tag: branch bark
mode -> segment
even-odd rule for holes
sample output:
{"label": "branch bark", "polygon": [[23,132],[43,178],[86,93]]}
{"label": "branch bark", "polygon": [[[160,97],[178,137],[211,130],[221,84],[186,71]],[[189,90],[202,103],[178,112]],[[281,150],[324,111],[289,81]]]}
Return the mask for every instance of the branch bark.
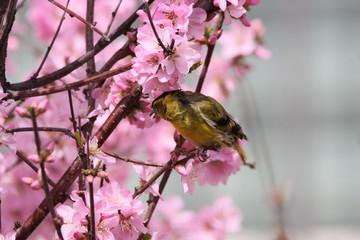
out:
{"label": "branch bark", "polygon": [[1,0],[0,3],[0,82],[4,90],[8,87],[8,83],[6,77],[6,69],[5,62],[7,54],[7,46],[9,34],[11,30],[13,23],[15,19],[16,9],[17,0]]}

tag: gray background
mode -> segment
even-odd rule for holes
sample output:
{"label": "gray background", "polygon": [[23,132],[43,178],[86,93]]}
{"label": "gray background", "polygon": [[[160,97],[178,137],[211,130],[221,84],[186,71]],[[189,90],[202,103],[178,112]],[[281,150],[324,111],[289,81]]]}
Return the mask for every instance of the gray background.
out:
{"label": "gray background", "polygon": [[[255,233],[246,237],[240,233],[243,239],[271,239],[268,234],[276,225],[276,216],[269,203],[269,193],[272,189],[270,163],[275,174],[276,186],[284,189],[287,197],[286,212],[286,224],[293,239],[360,239],[360,182],[359,178],[360,166],[360,108],[360,0],[341,1],[331,0],[302,1],[292,0],[273,0],[263,2],[249,13],[250,18],[260,17],[268,30],[265,35],[266,46],[274,53],[270,61],[253,61],[255,68],[238,90],[231,102],[232,111],[240,120],[250,139],[246,148],[251,158],[258,162],[258,171],[253,171],[243,168],[241,172],[230,178],[227,186],[211,189],[206,187],[199,189],[187,200],[193,203],[195,198],[199,207],[202,201],[209,201],[207,197],[202,196],[229,194],[234,196],[236,203],[243,213],[243,232],[255,231]],[[265,235],[259,235],[263,230]]]}

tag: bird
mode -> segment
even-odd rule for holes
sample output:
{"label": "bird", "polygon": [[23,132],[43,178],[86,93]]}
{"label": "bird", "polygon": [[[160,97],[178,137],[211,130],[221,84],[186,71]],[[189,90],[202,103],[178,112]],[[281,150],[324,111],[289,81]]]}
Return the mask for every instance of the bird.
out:
{"label": "bird", "polygon": [[248,140],[241,127],[227,112],[221,104],[213,98],[200,93],[181,90],[166,91],[152,101],[152,105],[155,115],[171,123],[175,128],[184,138],[195,146],[207,150],[212,150],[219,151],[225,148],[232,148],[236,150],[240,156],[244,165],[254,168],[253,164],[247,163],[247,156],[243,148],[239,143],[239,139],[244,140]]}

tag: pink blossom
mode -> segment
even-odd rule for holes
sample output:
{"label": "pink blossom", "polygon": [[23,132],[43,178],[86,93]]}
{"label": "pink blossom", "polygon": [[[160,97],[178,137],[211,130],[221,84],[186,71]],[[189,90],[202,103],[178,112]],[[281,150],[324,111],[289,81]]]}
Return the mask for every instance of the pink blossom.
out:
{"label": "pink blossom", "polygon": [[0,233],[0,240],[15,240],[16,236],[16,232],[12,231],[4,235]]}
{"label": "pink blossom", "polygon": [[[144,211],[142,203],[139,200],[133,199],[130,191],[126,189],[122,189],[117,182],[113,181],[111,183],[103,187],[96,192],[94,196],[95,208],[95,224],[97,228],[96,232],[98,239],[107,240],[137,239],[140,232],[147,233],[147,228],[143,225],[144,219],[140,216]],[[76,192],[72,192],[72,199],[74,200],[73,207],[62,205],[58,208],[58,214],[63,217],[66,224],[63,225],[62,230],[67,236],[72,236],[75,234],[83,233],[87,231],[86,225],[87,223],[86,217],[90,212],[89,205],[89,193],[85,192],[86,204],[85,206],[83,199],[78,196]]]}
{"label": "pink blossom", "polygon": [[212,185],[216,185],[220,183],[226,184],[228,178],[231,174],[236,172],[240,170],[241,163],[240,158],[238,154],[234,149],[229,148],[221,151],[222,152],[208,151],[209,157],[204,163],[198,160],[194,160],[190,161],[186,164],[186,174],[183,174],[182,179],[184,191],[186,193],[192,193],[195,188],[195,184],[196,180],[201,186],[207,183]]}
{"label": "pink blossom", "polygon": [[247,12],[243,5],[244,1],[245,0],[241,0],[238,5],[232,5],[228,6],[227,11],[225,11],[225,17],[224,24],[227,25],[231,23],[231,19],[238,19],[245,15],[246,11]]}
{"label": "pink blossom", "polygon": [[240,0],[214,0],[213,5],[219,7],[222,11],[226,11],[225,10],[227,7],[227,2],[229,2],[232,4],[230,5],[237,6],[238,6],[239,3],[237,2]]}
{"label": "pink blossom", "polygon": [[201,8],[193,8],[192,14],[189,17],[189,22],[188,29],[187,33],[186,33],[188,37],[193,37],[198,38],[203,36],[205,31],[204,21],[206,20],[207,15],[205,10]]}
{"label": "pink blossom", "polygon": [[198,214],[196,224],[198,224],[193,239],[203,239],[205,238],[198,238],[201,236],[209,236],[206,239],[225,239],[228,233],[236,232],[240,230],[241,216],[239,210],[235,208],[230,198],[226,197],[221,197],[216,200],[212,206],[202,208]]}
{"label": "pink blossom", "polygon": [[114,158],[102,152],[98,147],[98,141],[97,137],[93,137],[90,142],[89,147],[90,154],[90,158],[93,160],[94,166],[96,166],[100,163],[115,163],[116,161]]}
{"label": "pink blossom", "polygon": [[181,1],[176,4],[172,3],[167,4],[163,2],[157,1],[155,5],[152,9],[156,10],[155,11],[153,16],[153,20],[155,24],[162,24],[166,26],[169,26],[179,31],[180,32],[185,33],[188,31],[189,19],[190,14],[191,16],[192,10],[192,5],[193,4],[189,5],[186,4]]}
{"label": "pink blossom", "polygon": [[222,51],[223,56],[228,59],[234,58],[238,56],[247,56],[252,54],[256,48],[256,44],[255,39],[256,35],[252,28],[245,27],[240,24],[233,23],[230,27],[229,31],[224,31],[221,38],[219,39],[219,43],[223,46]]}
{"label": "pink blossom", "polygon": [[167,198],[163,201],[159,202],[158,205],[154,220],[150,224],[150,230],[152,233],[156,233],[156,240],[177,239],[192,239],[184,237],[189,236],[194,229],[193,226],[195,226],[194,221],[195,220],[193,212],[184,210],[184,204],[183,199],[178,196],[172,196],[174,197]]}
{"label": "pink blossom", "polygon": [[57,214],[62,217],[64,223],[61,227],[61,231],[65,239],[71,239],[75,235],[81,235],[78,233],[83,233],[87,232],[87,225],[84,225],[76,215],[80,215],[85,217],[89,212],[86,208],[78,208],[76,209],[66,205],[62,204],[61,203],[56,209]]}
{"label": "pink blossom", "polygon": [[[138,187],[142,187],[154,174],[156,169],[155,167],[146,166],[135,164],[133,166],[135,170],[139,175],[139,179],[140,183]],[[160,196],[159,190],[159,186],[157,182],[155,181],[153,184],[148,187],[145,191],[145,193],[151,193],[155,196]]]}
{"label": "pink blossom", "polygon": [[243,5],[249,6],[253,6],[257,5],[262,1],[260,0],[246,0],[245,4]]}

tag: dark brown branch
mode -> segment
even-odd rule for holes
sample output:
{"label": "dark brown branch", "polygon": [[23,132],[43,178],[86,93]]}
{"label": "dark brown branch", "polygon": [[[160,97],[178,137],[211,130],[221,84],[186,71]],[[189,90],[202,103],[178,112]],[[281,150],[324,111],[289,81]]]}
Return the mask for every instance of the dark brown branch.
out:
{"label": "dark brown branch", "polygon": [[101,150],[101,151],[110,156],[123,161],[137,164],[141,165],[157,167],[162,167],[165,165],[161,164],[153,163],[149,162],[145,162],[133,159],[128,158],[117,154],[106,151],[102,149]]}
{"label": "dark brown branch", "polygon": [[92,29],[96,32],[101,36],[104,38],[106,38],[105,34],[101,32],[98,28],[95,27],[95,24],[94,24],[86,19],[86,20],[82,17],[76,13],[66,7],[65,7],[59,3],[54,0],[47,0],[50,2],[67,13],[72,17],[74,17],[83,23],[88,27]]}
{"label": "dark brown branch", "polygon": [[165,172],[170,169],[171,169],[177,165],[187,161],[192,158],[196,156],[196,153],[192,153],[188,156],[180,160],[175,163],[174,164],[173,159],[170,159],[165,166],[164,166],[160,169],[143,185],[138,189],[136,189],[133,195],[133,199],[134,198],[141,194],[150,186]]}
{"label": "dark brown branch", "polygon": [[86,85],[93,82],[97,82],[105,79],[120,73],[130,70],[132,65],[128,63],[128,65],[111,70],[92,77],[86,78],[76,82],[60,86],[56,86],[42,89],[24,91],[14,92],[10,92],[11,94],[11,99],[18,100],[29,97],[39,96],[43,95],[47,95],[72,89],[78,89],[78,88]]}
{"label": "dark brown branch", "polygon": [[[94,49],[94,44],[93,27],[88,25],[86,26],[85,37],[86,51],[88,52]],[[94,5],[94,0],[87,0],[87,2],[86,21],[92,23],[94,22],[94,9],[95,3]],[[87,77],[92,77],[95,73],[96,72],[95,61],[94,56],[87,61],[87,67],[86,71],[87,73]]]}
{"label": "dark brown branch", "polygon": [[[84,55],[73,62],[56,71],[51,73],[47,75],[36,79],[36,82],[32,79],[19,83],[15,83],[10,85],[7,89],[17,91],[30,89],[40,87],[53,82],[60,78],[65,76],[84,64],[92,57],[96,55],[118,37],[124,34],[129,30],[131,26],[138,17],[136,12],[144,7],[144,3],[125,21],[111,34],[108,36],[109,40],[102,38],[95,44],[94,49],[88,52]],[[149,0],[149,4],[154,1],[153,0]]]}
{"label": "dark brown branch", "polygon": [[[75,137],[72,132],[68,129],[63,128],[49,127],[37,127],[38,131],[55,132],[59,132],[63,133],[68,136],[75,139]],[[4,131],[8,133],[23,132],[34,131],[34,128],[30,127],[22,127],[24,128],[19,128],[7,129]]]}
{"label": "dark brown branch", "polygon": [[132,111],[134,106],[137,104],[141,96],[142,92],[142,88],[140,85],[134,84],[131,88],[128,95],[123,98],[122,99],[117,106],[113,111],[105,122],[100,128],[95,135],[96,138],[97,136],[98,142],[98,147],[101,147],[102,145],[110,135],[116,127],[118,123]]}
{"label": "dark brown branch", "polygon": [[[116,107],[113,112],[108,118],[104,124],[104,126],[94,135],[99,139],[98,144],[100,148],[102,145],[121,120],[127,116],[138,102],[141,96],[141,86],[136,86],[134,85]],[[69,167],[57,183],[51,192],[51,198],[53,199],[54,205],[64,202],[67,198],[67,192],[69,188],[82,171],[80,170],[86,167],[86,157],[83,157],[84,153],[80,153],[80,156],[77,157]],[[33,213],[25,222],[22,227],[18,231],[16,236],[16,240],[21,240],[25,239],[30,236],[30,235],[42,221],[46,216],[49,212],[47,205],[46,200],[43,200]]]}
{"label": "dark brown branch", "polygon": [[133,194],[133,198],[135,198],[141,194],[149,187],[165,172],[172,169],[172,160],[171,160],[167,162],[167,164],[157,171],[146,183],[139,188],[135,190],[135,191]]}
{"label": "dark brown branch", "polygon": [[9,34],[11,30],[13,23],[15,19],[16,9],[17,0],[1,0],[0,3],[0,58],[0,81],[1,85],[5,91],[7,89],[8,85],[6,77],[6,69],[5,62],[7,54],[7,46]]}
{"label": "dark brown branch", "polygon": [[112,13],[112,17],[107,27],[107,29],[105,33],[105,35],[109,35],[108,34],[110,31],[111,27],[113,23],[119,8],[122,2],[122,0],[119,0],[119,1],[116,7],[115,6],[115,10]]}
{"label": "dark brown branch", "polygon": [[[59,24],[55,33],[49,46],[48,47],[46,52],[37,70],[33,75],[32,77],[33,79],[37,78],[48,56],[52,48],[59,33],[63,23],[65,19],[66,12],[64,10],[64,12],[60,20]],[[70,0],[67,0],[66,7],[67,8],[69,4]]]}
{"label": "dark brown branch", "polygon": [[47,174],[45,168],[45,156],[42,156],[41,151],[41,143],[37,125],[37,122],[34,108],[33,107],[30,111],[31,115],[31,119],[33,124],[37,153],[40,158],[40,165],[42,184],[43,190],[44,188],[46,202],[51,214],[52,218],[58,237],[62,240],[64,240],[61,230],[61,224],[59,224],[58,218],[56,213],[54,207],[53,199],[51,197],[49,188],[48,183],[48,179]]}
{"label": "dark brown branch", "polygon": [[[213,52],[215,48],[215,44],[207,44],[208,48],[204,63],[200,76],[198,82],[195,92],[200,93],[205,79],[212,56]],[[223,13],[219,15],[219,19],[218,20],[217,25],[215,28],[214,33],[221,29],[224,19],[224,15]]]}

